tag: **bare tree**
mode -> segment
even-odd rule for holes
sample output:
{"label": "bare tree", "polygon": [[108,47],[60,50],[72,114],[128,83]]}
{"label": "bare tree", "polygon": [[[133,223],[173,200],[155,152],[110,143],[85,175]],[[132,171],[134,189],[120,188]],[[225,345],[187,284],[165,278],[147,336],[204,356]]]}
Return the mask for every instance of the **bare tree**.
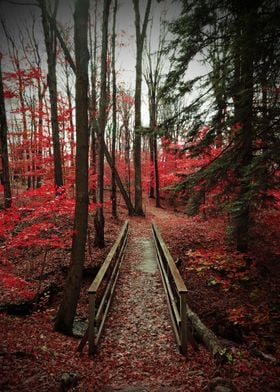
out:
{"label": "bare tree", "polygon": [[[36,171],[42,169],[40,162],[42,159],[42,148],[43,126],[43,108],[45,95],[47,91],[47,84],[39,74],[36,78],[37,91],[38,109],[38,120],[36,124],[34,117],[34,145],[31,150],[32,156],[32,170]],[[32,15],[32,25],[31,29],[26,28],[26,34],[28,38],[27,46],[23,35],[20,36],[20,40],[24,57],[30,68],[34,67],[34,64],[36,64],[37,69],[41,69],[42,62],[41,59],[41,55],[39,46],[39,42],[36,36],[35,26],[36,24],[36,19],[34,15]],[[41,175],[33,175],[33,188],[39,188],[41,185]],[[34,161],[35,155],[38,159]]]}
{"label": "bare tree", "polygon": [[101,248],[105,246],[104,231],[104,215],[103,211],[104,193],[104,134],[106,122],[107,92],[107,59],[108,37],[108,22],[111,0],[105,0],[103,7],[102,38],[101,68],[101,90],[100,94],[99,117],[99,123],[97,141],[98,139],[98,179],[96,200],[98,204],[97,205],[94,223],[95,225],[95,245]]}
{"label": "bare tree", "polygon": [[[22,157],[24,161],[24,170],[23,183],[25,183],[25,173],[29,172],[30,170],[29,162],[30,158],[30,152],[28,147],[25,147],[29,144],[28,141],[28,126],[27,113],[26,109],[27,105],[24,92],[25,86],[22,69],[22,66],[20,62],[20,56],[19,51],[14,39],[9,32],[5,23],[2,20],[2,26],[6,37],[8,42],[9,54],[13,61],[13,66],[17,76],[17,81],[19,96],[19,100],[21,116],[22,128],[22,136],[24,148],[22,150]],[[27,184],[28,190],[31,186],[31,179],[29,175],[27,178]]]}
{"label": "bare tree", "polygon": [[[98,121],[96,113],[97,113],[97,7],[99,1],[95,0],[94,15],[94,19],[93,38],[92,35],[92,28],[90,28],[89,36],[90,54],[91,52],[90,63],[90,82],[91,86],[90,103],[90,127],[91,145],[90,149],[91,153],[91,157],[90,161],[91,165],[91,171],[92,175],[96,175],[97,171],[97,146],[96,139],[98,131]],[[96,202],[96,190],[94,189],[92,196],[94,202]],[[90,21],[91,24],[91,18]]]}
{"label": "bare tree", "polygon": [[[111,156],[103,138],[104,152],[106,159],[112,171],[115,171],[116,181],[118,187],[122,195],[126,205],[128,211],[130,215],[134,215],[134,210],[130,197],[127,193],[124,186],[123,185],[121,179],[115,166],[113,165]],[[69,63],[70,67],[76,75],[76,67],[75,63],[65,42],[56,24],[55,18],[49,15],[50,16],[48,16],[52,24],[58,40],[59,40],[62,49],[64,53],[65,57]],[[105,117],[106,119],[106,114]]]}
{"label": "bare tree", "polygon": [[[113,12],[113,17],[112,40],[112,87],[113,113],[112,144],[112,161],[114,168],[116,165],[116,139],[117,117],[117,92],[116,79],[115,58],[116,36],[116,17],[118,5],[118,0],[115,0]],[[111,198],[112,202],[112,216],[117,218],[117,207],[116,180],[115,171],[112,171],[112,180],[111,178],[112,186]]]}
{"label": "bare tree", "polygon": [[2,174],[0,171],[1,177],[1,182],[4,187],[4,208],[10,208],[12,204],[12,199],[10,182],[9,169],[9,162],[8,151],[7,136],[8,128],[7,123],[5,106],[4,93],[2,74],[2,55],[0,52],[0,154],[1,158]]}
{"label": "bare tree", "polygon": [[57,101],[57,88],[56,65],[56,50],[57,42],[55,29],[49,15],[54,19],[56,14],[59,0],[55,0],[53,11],[51,12],[47,9],[46,0],[37,0],[41,10],[42,21],[47,55],[48,71],[47,79],[48,83],[50,98],[52,133],[53,145],[54,159],[54,182],[57,188],[63,185],[63,178],[61,154],[60,147],[58,118]]}
{"label": "bare tree", "polygon": [[[167,33],[164,27],[162,20],[160,20],[161,28],[158,41],[158,46],[155,52],[152,51],[151,42],[151,34],[145,48],[145,53],[147,62],[144,71],[144,76],[148,89],[150,125],[151,134],[149,138],[150,150],[150,160],[152,165],[150,187],[149,197],[156,198],[156,207],[160,207],[159,175],[158,164],[157,141],[157,132],[156,134],[158,115],[158,109],[160,98],[160,81],[162,80],[163,62],[164,60],[163,55],[163,51],[166,41],[166,35]],[[152,23],[151,28],[150,32],[152,32]]]}
{"label": "bare tree", "polygon": [[141,26],[141,21],[139,4],[139,0],[133,0],[135,19],[136,41],[136,69],[135,92],[135,127],[134,150],[135,183],[135,215],[144,215],[142,204],[142,185],[141,162],[141,102],[142,80],[142,59],[143,49],[151,6],[152,0],[147,0],[143,23]]}
{"label": "bare tree", "polygon": [[72,334],[72,329],[78,301],[79,297],[85,253],[86,238],[87,234],[88,210],[88,157],[89,151],[88,124],[88,65],[89,57],[87,41],[89,4],[89,0],[76,0],[74,18],[75,27],[74,32],[76,67],[76,126],[77,142],[76,165],[76,199],[74,223],[74,230],[72,242],[71,261],[64,292],[63,300],[60,306],[55,323],[55,329],[66,334]]}

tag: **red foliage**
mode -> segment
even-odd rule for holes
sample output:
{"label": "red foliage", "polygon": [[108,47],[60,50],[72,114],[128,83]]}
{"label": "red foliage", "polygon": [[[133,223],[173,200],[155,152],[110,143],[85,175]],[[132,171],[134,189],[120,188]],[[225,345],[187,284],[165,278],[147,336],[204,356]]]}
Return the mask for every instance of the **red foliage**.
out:
{"label": "red foliage", "polygon": [[55,190],[53,185],[48,185],[35,190],[31,189],[20,195],[18,200],[14,199],[13,207],[0,213],[0,235],[1,239],[4,244],[0,249],[0,259],[2,264],[9,264],[13,257],[19,257],[24,249],[30,247],[34,248],[38,247],[46,249],[55,248],[63,248],[70,245],[71,237],[71,232],[67,229],[62,232],[55,222],[58,217],[73,215],[74,205],[74,200],[68,197],[65,189],[61,192],[60,196],[55,196]]}
{"label": "red foliage", "polygon": [[1,291],[6,289],[9,293],[9,297],[10,301],[13,301],[18,302],[20,298],[21,299],[29,299],[33,298],[35,293],[34,292],[30,283],[8,271],[2,270],[0,267],[0,285]]}

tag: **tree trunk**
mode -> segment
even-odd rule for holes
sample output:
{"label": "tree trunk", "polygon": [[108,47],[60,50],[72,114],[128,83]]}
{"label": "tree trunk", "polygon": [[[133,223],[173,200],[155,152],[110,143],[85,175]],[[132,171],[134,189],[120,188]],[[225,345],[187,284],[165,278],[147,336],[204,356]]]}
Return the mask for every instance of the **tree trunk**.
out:
{"label": "tree trunk", "polygon": [[103,7],[102,38],[101,68],[101,90],[100,94],[99,117],[99,124],[97,142],[98,140],[98,169],[97,192],[96,197],[97,205],[94,223],[95,225],[95,245],[102,249],[105,245],[104,230],[104,216],[103,212],[104,192],[104,135],[106,122],[107,94],[107,57],[108,35],[108,22],[111,0],[105,0]]}
{"label": "tree trunk", "polygon": [[24,185],[25,185],[27,181],[27,188],[30,189],[31,185],[30,176],[26,176],[26,172],[30,172],[29,159],[30,159],[29,148],[29,139],[27,122],[26,109],[26,103],[24,97],[24,84],[22,75],[22,71],[20,65],[19,56],[17,51],[15,48],[15,44],[12,40],[13,52],[15,58],[14,62],[17,73],[18,83],[19,96],[20,108],[22,117],[23,133],[23,145],[25,146],[22,152],[22,157],[24,162],[23,165],[24,175],[22,176]]}
{"label": "tree trunk", "polygon": [[0,151],[2,167],[1,179],[1,183],[4,187],[4,208],[10,208],[12,204],[12,198],[10,181],[9,168],[8,146],[7,139],[7,135],[8,131],[5,106],[4,94],[2,74],[2,66],[1,62],[2,58],[2,54],[0,52],[0,128]]}
{"label": "tree trunk", "polygon": [[[116,165],[116,139],[117,117],[117,91],[116,80],[115,57],[116,33],[116,16],[118,4],[118,0],[115,0],[114,8],[113,12],[112,47],[112,91],[113,109],[113,113],[112,144],[112,163],[115,168]],[[111,180],[112,184],[111,198],[112,204],[112,215],[115,219],[117,216],[117,204],[116,183],[116,179],[115,170],[112,171],[112,176]]]}
{"label": "tree trunk", "polygon": [[55,324],[55,329],[66,334],[72,334],[72,328],[79,296],[81,283],[82,273],[85,255],[85,250],[87,233],[88,211],[88,152],[89,148],[88,133],[88,64],[89,56],[87,44],[88,22],[89,0],[76,0],[74,18],[74,32],[75,46],[76,68],[76,124],[77,142],[76,165],[76,198],[74,224],[74,232],[72,242],[71,260],[70,267],[66,282],[63,299],[59,309]]}
{"label": "tree trunk", "polygon": [[159,208],[161,207],[160,198],[160,187],[159,178],[158,159],[158,155],[157,142],[157,138],[155,134],[154,136],[154,161],[155,179],[155,184],[156,202],[156,207]]}
{"label": "tree trunk", "polygon": [[[53,25],[50,21],[50,18],[46,7],[45,0],[38,0],[42,13],[42,19],[45,41],[47,55],[48,71],[47,79],[48,83],[50,98],[51,115],[52,133],[53,148],[54,160],[54,183],[57,188],[63,186],[63,179],[62,164],[60,147],[59,130],[58,118],[57,99],[57,88],[56,65],[56,37]],[[52,16],[54,18],[56,11],[57,4],[57,0],[56,0],[55,5],[55,10]]]}
{"label": "tree trunk", "polygon": [[[35,138],[35,149],[33,155],[33,159],[35,158],[34,154],[35,152],[36,157],[34,166],[36,171],[40,171],[40,173],[42,169],[43,151],[42,143],[43,133],[43,120],[44,100],[47,89],[48,88],[47,83],[45,83],[39,74],[36,78],[38,93],[37,92],[38,100],[38,118],[36,129],[37,129],[36,134],[37,138]],[[26,59],[31,67],[33,67],[35,62],[38,69],[42,68],[41,67],[41,58],[40,54],[39,45],[36,40],[35,33],[35,22],[33,19],[32,32],[32,36],[30,36],[30,43],[32,50],[34,54],[34,60],[30,59],[28,54],[26,55]],[[42,178],[41,174],[37,174],[34,180],[34,188],[40,188],[42,183]],[[22,41],[23,48],[24,46]]]}
{"label": "tree trunk", "polygon": [[[155,198],[155,189],[154,185],[155,181],[154,170],[154,137],[152,134],[149,138],[150,159],[150,181],[149,194],[149,198]],[[150,126],[151,128],[151,123]]]}
{"label": "tree trunk", "polygon": [[208,328],[205,325],[200,319],[197,314],[192,311],[187,304],[186,312],[187,310],[187,316],[188,320],[191,325],[189,329],[195,331],[195,334],[201,339],[205,346],[211,353],[215,358],[219,359],[226,358],[227,351],[224,346],[222,346],[215,334]]}
{"label": "tree trunk", "polygon": [[72,98],[71,93],[69,77],[69,66],[70,65],[66,64],[65,75],[66,73],[66,90],[68,105],[70,114],[69,116],[69,120],[71,132],[70,141],[71,144],[70,153],[71,158],[70,167],[74,167],[74,145],[75,141],[74,134],[73,112]]}
{"label": "tree trunk", "polygon": [[239,136],[240,150],[240,157],[238,169],[236,174],[240,182],[239,192],[233,205],[234,207],[232,214],[233,234],[236,241],[236,249],[241,252],[246,252],[248,248],[249,238],[250,214],[250,207],[251,203],[250,196],[251,181],[250,176],[250,166],[252,162],[253,154],[253,148],[252,144],[254,131],[253,126],[253,78],[254,46],[255,48],[254,36],[255,4],[251,4],[251,8],[245,5],[241,5],[237,12],[237,16],[241,24],[239,28],[239,42],[235,45],[237,46],[236,53],[236,79],[237,88],[235,102],[235,122],[240,124]]}
{"label": "tree trunk", "polygon": [[[107,147],[104,142],[104,137],[102,141],[104,144],[105,155],[111,170],[115,170],[116,180],[117,186],[118,186],[126,204],[127,210],[128,208],[129,215],[133,215],[134,213],[134,209],[130,199],[130,194],[127,193],[123,185],[120,177],[116,168],[112,164],[112,160],[109,152]],[[76,74],[76,66],[65,43],[62,38],[61,35],[58,30],[54,19],[49,17],[54,27],[54,31],[55,31],[60,42],[66,58],[74,73]],[[129,154],[129,139],[128,141],[128,156]],[[97,130],[98,128],[98,123],[96,120],[95,122],[97,125]],[[129,135],[129,133],[128,124],[127,129]]]}
{"label": "tree trunk", "polygon": [[129,215],[134,215],[134,209],[130,198],[125,189],[123,185],[120,177],[116,169],[113,165],[112,159],[109,152],[104,140],[103,139],[105,156],[110,167],[113,172],[114,170],[115,174],[116,182],[122,195],[129,213]]}
{"label": "tree trunk", "polygon": [[142,80],[142,58],[143,48],[151,5],[152,0],[147,0],[147,1],[144,19],[142,27],[141,26],[140,14],[139,5],[139,0],[133,0],[135,16],[136,44],[136,70],[135,93],[135,127],[134,150],[134,157],[135,179],[135,214],[140,216],[144,214],[142,204],[142,185],[141,162],[141,102]]}
{"label": "tree trunk", "polygon": [[151,132],[150,141],[150,160],[152,165],[150,187],[150,197],[156,198],[156,207],[160,208],[159,178],[158,163],[157,135],[156,131],[158,114],[158,105],[160,100],[159,87],[161,79],[161,71],[163,64],[162,50],[165,45],[165,41],[166,35],[164,30],[160,29],[158,44],[158,50],[153,61],[154,56],[151,45],[151,38],[147,43],[146,48],[147,65],[144,71],[144,76],[148,90],[149,103],[150,125]]}
{"label": "tree trunk", "polygon": [[130,134],[128,125],[128,121],[124,123],[125,141],[125,148],[124,146],[125,152],[124,150],[125,158],[126,171],[125,182],[127,191],[130,198],[131,198],[131,176],[130,157]]}
{"label": "tree trunk", "polygon": [[[43,101],[47,87],[45,83],[42,87],[39,78],[38,80],[38,105],[39,109],[38,130],[38,141],[37,145],[36,154],[38,159],[39,165],[37,165],[37,169],[41,170],[42,168],[43,152],[42,142],[43,134]],[[42,180],[41,175],[37,175],[36,184],[36,188],[40,188],[42,183]]]}
{"label": "tree trunk", "polygon": [[[97,0],[95,1],[94,20],[94,43],[92,41],[91,31],[89,35],[90,41],[90,53],[92,53],[90,64],[91,74],[91,89],[90,112],[90,122],[91,144],[91,149],[90,147],[91,155],[90,163],[91,169],[91,175],[95,176],[97,172],[97,148],[96,137],[98,132],[97,109],[96,78],[97,80]],[[92,191],[92,198],[95,203],[96,201],[96,185]]]}
{"label": "tree trunk", "polygon": [[152,132],[152,137],[151,135],[152,140],[153,150],[153,165],[154,171],[153,169],[154,174],[153,176],[155,185],[153,183],[153,187],[155,186],[156,204],[156,208],[160,208],[160,203],[159,182],[159,178],[157,150],[157,137],[155,132],[156,128],[157,111],[156,94],[155,92],[156,86],[154,86],[152,93],[150,96],[150,125]]}

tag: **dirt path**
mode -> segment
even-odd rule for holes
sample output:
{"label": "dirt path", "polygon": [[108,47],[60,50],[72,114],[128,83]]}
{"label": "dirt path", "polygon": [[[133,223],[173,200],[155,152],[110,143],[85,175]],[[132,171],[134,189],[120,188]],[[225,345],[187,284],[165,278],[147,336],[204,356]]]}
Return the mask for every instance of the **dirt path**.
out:
{"label": "dirt path", "polygon": [[[130,220],[130,230],[128,243],[125,256],[122,264],[115,295],[98,355],[94,359],[98,365],[99,372],[102,363],[106,364],[99,374],[95,378],[99,385],[94,390],[102,391],[119,390],[125,386],[129,385],[128,391],[192,391],[194,385],[203,387],[207,369],[203,363],[209,360],[208,354],[201,356],[201,368],[197,363],[193,366],[191,361],[179,354],[174,339],[160,276],[156,262],[155,250],[153,246],[150,219],[134,218]],[[189,353],[193,358],[198,353]],[[104,385],[102,390],[100,383]]]}
{"label": "dirt path", "polygon": [[[82,354],[77,352],[78,340],[73,337],[65,336],[53,330],[53,324],[59,302],[46,305],[30,315],[18,316],[1,313],[0,320],[1,339],[0,344],[0,390],[14,392],[50,392],[61,391],[61,375],[66,372],[76,373],[79,379],[77,386],[71,388],[71,392],[197,392],[204,391],[210,380],[219,375],[233,381],[240,391],[276,391],[279,384],[279,371],[276,311],[278,281],[276,276],[277,268],[269,269],[272,273],[266,275],[254,269],[250,284],[231,278],[229,290],[222,287],[209,287],[208,282],[215,276],[212,267],[201,272],[190,270],[186,255],[189,250],[204,249],[212,255],[221,254],[225,228],[225,221],[220,217],[212,218],[209,222],[165,209],[155,209],[147,199],[144,206],[146,218],[130,218],[130,231],[127,249],[121,268],[115,295],[97,356],[89,356],[85,348]],[[187,359],[179,354],[175,344],[160,276],[155,263],[152,244],[151,219],[156,222],[174,258],[183,257],[180,269],[188,288],[188,302],[194,311],[207,318],[210,325],[227,326],[227,310],[244,309],[249,314],[243,317],[243,310],[238,322],[247,321],[245,329],[251,331],[244,343],[233,343],[234,361],[229,364],[214,364],[210,355],[203,346],[199,344],[199,351],[195,352],[189,347]],[[91,282],[91,278],[84,282],[77,315],[82,318],[88,316],[88,288]],[[275,361],[265,361],[254,353],[250,347],[252,342],[263,352],[276,357]],[[106,231],[109,242],[114,242],[116,231],[108,217]],[[268,266],[270,253],[260,253],[259,264]],[[59,274],[47,281],[64,285],[64,277]],[[52,258],[49,266],[59,268],[63,253],[57,258]],[[96,250],[94,261],[103,260],[105,254]],[[234,260],[228,251],[225,260]],[[19,268],[18,275],[22,277],[23,269]],[[39,269],[42,256],[39,255],[38,264]],[[266,238],[269,243],[272,230]],[[260,314],[268,319],[259,319]],[[14,295],[12,285],[10,295]],[[253,316],[252,321],[247,318]]]}

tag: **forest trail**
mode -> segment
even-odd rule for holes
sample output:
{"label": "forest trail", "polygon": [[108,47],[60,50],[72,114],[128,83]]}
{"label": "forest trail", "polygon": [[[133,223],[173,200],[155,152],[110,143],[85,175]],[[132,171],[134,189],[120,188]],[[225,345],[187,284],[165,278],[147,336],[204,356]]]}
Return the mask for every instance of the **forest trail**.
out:
{"label": "forest trail", "polygon": [[203,364],[199,369],[178,352],[173,334],[163,287],[156,260],[156,256],[152,238],[151,219],[154,215],[149,208],[146,218],[130,218],[129,238],[124,258],[121,267],[113,303],[105,327],[104,336],[101,340],[99,351],[94,360],[98,363],[98,369],[102,368],[102,361],[106,364],[100,374],[95,375],[102,382],[106,379],[106,385],[102,390],[100,384],[95,391],[112,391],[116,390],[123,391],[179,391],[193,390],[191,386],[194,381],[197,387],[197,379],[204,373]]}

